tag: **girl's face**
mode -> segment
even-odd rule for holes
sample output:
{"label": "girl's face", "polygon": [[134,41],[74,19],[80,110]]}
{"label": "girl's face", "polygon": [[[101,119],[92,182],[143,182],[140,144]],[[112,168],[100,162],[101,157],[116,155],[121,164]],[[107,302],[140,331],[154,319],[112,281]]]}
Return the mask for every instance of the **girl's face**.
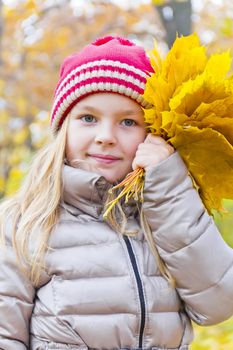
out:
{"label": "girl's face", "polygon": [[87,164],[89,169],[105,177],[107,181],[112,183],[125,177],[132,169],[132,164],[138,145],[144,141],[146,135],[143,111],[139,105],[130,98],[117,94],[116,93],[97,93],[84,98],[74,106],[70,113],[70,118],[67,133],[66,158],[71,165],[73,160],[83,161],[83,168]]}

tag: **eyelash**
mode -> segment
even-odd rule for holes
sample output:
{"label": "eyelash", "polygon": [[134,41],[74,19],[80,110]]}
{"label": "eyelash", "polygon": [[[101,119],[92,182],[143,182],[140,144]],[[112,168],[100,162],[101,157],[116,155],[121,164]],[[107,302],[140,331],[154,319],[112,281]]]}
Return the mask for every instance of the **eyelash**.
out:
{"label": "eyelash", "polygon": [[[87,114],[86,115],[82,115],[80,118],[80,120],[81,120],[86,123],[93,123],[97,121],[97,120],[93,115]],[[135,120],[128,118],[124,119],[121,122],[121,124],[127,127],[134,126],[137,124]],[[131,125],[128,125],[122,123],[125,122],[128,121],[132,122]],[[85,119],[88,117],[90,118],[91,116],[92,120],[90,122],[90,120],[88,121]]]}

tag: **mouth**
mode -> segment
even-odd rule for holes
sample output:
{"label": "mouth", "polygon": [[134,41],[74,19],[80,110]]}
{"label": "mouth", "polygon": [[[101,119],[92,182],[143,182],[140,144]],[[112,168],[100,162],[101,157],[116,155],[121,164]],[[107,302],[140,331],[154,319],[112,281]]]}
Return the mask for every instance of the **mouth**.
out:
{"label": "mouth", "polygon": [[114,163],[120,160],[122,158],[111,155],[97,154],[88,154],[88,158],[89,157],[95,160],[100,163],[109,164],[110,164]]}

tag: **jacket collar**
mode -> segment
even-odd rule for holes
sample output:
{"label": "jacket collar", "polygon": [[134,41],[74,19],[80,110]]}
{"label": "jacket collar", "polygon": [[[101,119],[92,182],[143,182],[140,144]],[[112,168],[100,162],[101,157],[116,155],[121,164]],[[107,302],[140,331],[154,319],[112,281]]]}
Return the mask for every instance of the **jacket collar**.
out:
{"label": "jacket collar", "polygon": [[[81,169],[72,167],[64,164],[63,173],[63,193],[62,197],[61,206],[68,210],[72,214],[76,216],[82,213],[87,214],[95,218],[102,218],[104,211],[104,207],[105,201],[107,197],[108,191],[112,186],[104,177],[96,173]],[[137,214],[137,206],[134,200],[130,199],[127,204],[122,203],[122,207],[127,217]]]}
{"label": "jacket collar", "polygon": [[80,214],[80,212],[88,214],[98,219],[103,212],[104,208],[105,199],[107,195],[108,191],[112,186],[104,177],[98,174],[81,169],[75,168],[64,164],[63,173],[63,192],[62,201],[61,205],[70,212],[74,215]]}

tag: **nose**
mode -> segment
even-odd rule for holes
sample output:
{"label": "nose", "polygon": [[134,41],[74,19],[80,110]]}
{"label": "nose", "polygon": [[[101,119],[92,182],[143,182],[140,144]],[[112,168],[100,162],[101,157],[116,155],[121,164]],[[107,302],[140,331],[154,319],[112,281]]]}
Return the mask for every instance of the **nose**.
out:
{"label": "nose", "polygon": [[108,145],[112,145],[116,144],[116,137],[115,133],[114,128],[112,125],[103,125],[99,128],[98,129],[95,138],[95,142],[98,144]]}

